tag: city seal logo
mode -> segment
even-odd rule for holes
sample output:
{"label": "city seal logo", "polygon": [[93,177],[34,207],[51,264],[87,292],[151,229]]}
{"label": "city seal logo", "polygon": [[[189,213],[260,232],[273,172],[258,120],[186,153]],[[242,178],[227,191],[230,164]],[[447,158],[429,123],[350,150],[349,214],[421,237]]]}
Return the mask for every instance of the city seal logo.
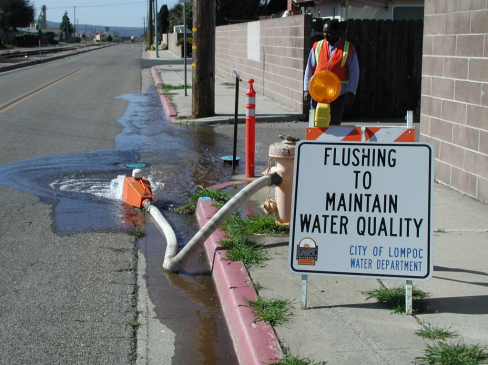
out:
{"label": "city seal logo", "polygon": [[315,241],[311,238],[306,237],[300,240],[297,247],[297,252],[296,256],[299,265],[314,265],[318,258],[318,247]]}

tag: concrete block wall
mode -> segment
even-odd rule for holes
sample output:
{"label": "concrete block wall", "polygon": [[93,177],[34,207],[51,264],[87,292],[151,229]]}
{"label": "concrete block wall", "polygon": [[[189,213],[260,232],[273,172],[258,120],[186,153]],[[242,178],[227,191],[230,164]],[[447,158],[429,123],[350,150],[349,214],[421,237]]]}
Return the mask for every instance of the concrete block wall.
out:
{"label": "concrete block wall", "polygon": [[264,95],[299,113],[303,113],[304,109],[303,100],[303,75],[310,46],[310,37],[304,37],[310,34],[311,24],[311,17],[301,15],[271,19],[254,22],[220,26],[216,28],[216,74],[235,82],[234,69],[246,82],[239,87],[248,89],[247,79],[255,79],[254,88],[256,92],[256,108],[259,113],[259,94]]}
{"label": "concrete block wall", "polygon": [[[183,37],[185,35],[181,34],[173,33],[169,33],[167,34],[163,34],[162,37],[161,45],[163,44],[167,44],[168,46],[168,50],[172,52],[174,54],[178,56],[182,55],[181,54],[181,47],[176,45],[177,42],[179,37]],[[187,38],[191,36],[191,34],[187,34]]]}
{"label": "concrete block wall", "polygon": [[435,177],[438,181],[484,202],[488,202],[488,0],[425,0],[425,17],[424,30],[420,140],[431,143],[435,148]]}

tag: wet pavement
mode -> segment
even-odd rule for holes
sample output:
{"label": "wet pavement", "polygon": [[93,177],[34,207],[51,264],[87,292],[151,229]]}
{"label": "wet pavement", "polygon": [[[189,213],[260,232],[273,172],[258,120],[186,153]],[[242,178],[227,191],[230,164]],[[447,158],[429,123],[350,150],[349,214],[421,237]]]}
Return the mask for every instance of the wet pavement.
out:
{"label": "wet pavement", "polygon": [[122,95],[118,97],[128,101],[126,112],[119,120],[124,129],[115,139],[115,148],[111,150],[99,150],[81,154],[62,154],[28,159],[0,166],[0,185],[38,196],[42,202],[53,205],[53,228],[57,235],[64,237],[87,232],[117,232],[129,230],[140,223],[147,234],[134,244],[145,256],[145,277],[149,298],[154,306],[154,312],[158,319],[168,331],[163,337],[174,336],[174,354],[171,364],[187,364],[195,361],[200,364],[238,364],[203,251],[194,256],[181,275],[164,273],[161,266],[164,255],[164,238],[157,228],[139,212],[121,201],[123,177],[131,174],[130,164],[141,163],[147,166],[143,169],[152,183],[156,205],[163,211],[172,225],[181,244],[186,243],[198,229],[194,216],[182,215],[174,212],[175,207],[187,203],[181,192],[185,190],[193,191],[198,185],[208,186],[231,179],[232,170],[221,162],[220,156],[231,151],[232,141],[215,133],[210,126],[175,126],[168,122],[154,86],[149,86],[143,94]]}

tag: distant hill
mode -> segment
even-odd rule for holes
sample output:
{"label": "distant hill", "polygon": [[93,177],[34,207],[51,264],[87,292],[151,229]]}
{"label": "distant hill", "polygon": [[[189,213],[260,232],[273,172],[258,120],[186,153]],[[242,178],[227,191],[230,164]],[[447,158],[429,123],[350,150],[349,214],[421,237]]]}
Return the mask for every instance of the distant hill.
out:
{"label": "distant hill", "polygon": [[[135,27],[114,27],[110,26],[109,32],[116,36],[121,37],[135,36],[140,37],[144,32],[143,26],[139,28]],[[78,24],[77,26],[79,31],[83,33],[92,34],[96,31],[105,31],[105,26],[95,25]],[[59,27],[61,22],[57,22],[47,21],[48,28],[52,28],[59,29]]]}

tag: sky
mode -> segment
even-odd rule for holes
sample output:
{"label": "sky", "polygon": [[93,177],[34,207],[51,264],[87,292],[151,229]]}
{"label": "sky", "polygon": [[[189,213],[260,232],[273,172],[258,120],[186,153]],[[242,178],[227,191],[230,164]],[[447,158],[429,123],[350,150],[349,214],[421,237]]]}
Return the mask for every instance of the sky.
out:
{"label": "sky", "polygon": [[[35,20],[39,16],[42,6],[46,6],[47,21],[57,22],[61,23],[63,15],[66,10],[71,23],[75,25],[75,11],[76,15],[77,24],[83,24],[104,26],[133,27],[138,27],[142,28],[144,25],[144,18],[147,18],[148,12],[148,0],[50,0],[31,0],[30,3],[34,5],[36,11]],[[162,5],[167,5],[170,10],[179,0],[153,0],[157,2],[158,12]]]}

